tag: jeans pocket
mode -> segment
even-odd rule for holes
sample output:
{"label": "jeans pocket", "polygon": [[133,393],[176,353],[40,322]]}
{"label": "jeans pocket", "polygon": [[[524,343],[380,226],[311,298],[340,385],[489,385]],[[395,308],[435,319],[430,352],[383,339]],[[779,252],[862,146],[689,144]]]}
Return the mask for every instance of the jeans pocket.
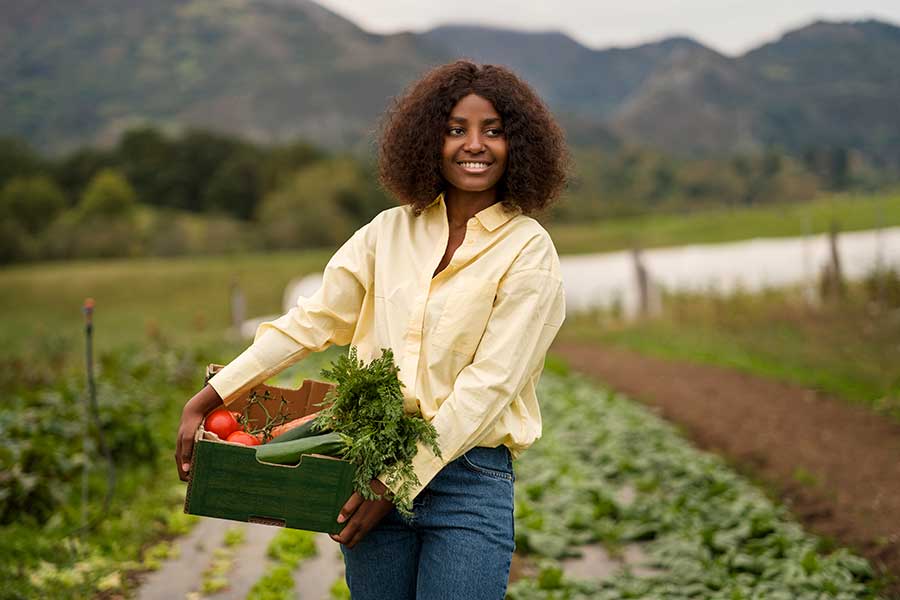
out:
{"label": "jeans pocket", "polygon": [[514,480],[511,457],[507,448],[501,445],[496,448],[475,447],[467,452],[462,456],[462,463],[469,470],[477,473],[499,479],[510,481]]}

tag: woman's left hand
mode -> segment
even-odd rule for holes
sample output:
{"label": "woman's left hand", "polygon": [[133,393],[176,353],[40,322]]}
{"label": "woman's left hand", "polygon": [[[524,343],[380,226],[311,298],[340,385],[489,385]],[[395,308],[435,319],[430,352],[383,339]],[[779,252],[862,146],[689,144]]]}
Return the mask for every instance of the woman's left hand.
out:
{"label": "woman's left hand", "polygon": [[[342,508],[338,518],[338,522],[348,521],[346,525],[339,534],[329,534],[333,540],[352,548],[374,527],[388,514],[393,507],[393,503],[388,499],[374,500],[365,500],[359,492],[354,492]],[[388,491],[386,486],[376,478],[370,481],[370,488],[376,493],[384,498],[384,494]]]}

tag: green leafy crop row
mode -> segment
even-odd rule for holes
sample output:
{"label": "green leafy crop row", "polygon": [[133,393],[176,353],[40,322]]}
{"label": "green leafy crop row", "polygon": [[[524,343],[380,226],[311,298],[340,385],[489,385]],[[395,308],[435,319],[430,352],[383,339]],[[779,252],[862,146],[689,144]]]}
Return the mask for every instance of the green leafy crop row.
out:
{"label": "green leafy crop row", "polygon": [[[39,522],[47,520],[66,503],[73,486],[77,486],[86,464],[93,471],[105,471],[106,464],[99,450],[99,432],[87,414],[84,375],[62,374],[51,385],[34,388],[23,384],[7,392],[5,410],[0,413],[0,506],[0,525],[29,518]],[[121,353],[104,355],[99,362],[97,385],[98,417],[103,439],[118,470],[129,469],[139,463],[152,463],[172,441],[171,418],[177,409],[170,401],[175,394],[187,395],[190,384],[199,382],[200,367],[194,355],[151,351],[133,354]]]}
{"label": "green leafy crop row", "polygon": [[[864,599],[876,597],[874,573],[866,561],[844,550],[827,553],[823,544],[793,521],[784,508],[774,505],[763,493],[731,470],[718,458],[692,448],[672,427],[628,399],[600,389],[576,376],[563,377],[548,371],[541,382],[544,436],[517,464],[516,537],[518,550],[532,555],[542,566],[538,577],[513,583],[508,594],[511,600],[568,600],[628,598],[738,600]],[[558,559],[578,553],[578,545],[599,542],[613,550],[627,543],[642,543],[655,574],[640,576],[627,567],[606,581],[574,581],[565,577]],[[626,488],[634,491],[629,501],[621,491]]]}
{"label": "green leafy crop row", "polygon": [[[8,377],[0,423],[0,579],[0,598],[85,598],[99,592],[127,591],[135,582],[129,573],[158,568],[161,555],[168,555],[154,542],[186,532],[193,519],[183,514],[184,484],[177,481],[172,459],[175,426],[183,403],[202,382],[202,350],[174,350],[151,345],[99,354],[96,367],[100,428],[115,465],[115,492],[108,507],[104,501],[108,487],[107,464],[99,449],[98,429],[85,418],[85,375],[71,369],[39,365],[47,374],[36,379]],[[82,476],[86,463],[89,467],[87,507],[82,506],[81,490]],[[95,527],[81,531],[83,510]]]}

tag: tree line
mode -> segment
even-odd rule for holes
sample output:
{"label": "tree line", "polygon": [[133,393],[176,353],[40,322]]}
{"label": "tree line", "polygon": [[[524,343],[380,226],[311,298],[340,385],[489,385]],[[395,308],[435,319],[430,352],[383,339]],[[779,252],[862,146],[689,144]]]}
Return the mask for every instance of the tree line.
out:
{"label": "tree line", "polygon": [[[208,130],[189,130],[175,136],[150,126],[127,130],[112,148],[83,147],[60,157],[44,157],[19,140],[0,137],[0,262],[86,257],[168,255],[337,246],[355,230],[393,202],[378,185],[373,162],[359,157],[330,153],[303,141],[267,146]],[[573,152],[573,177],[563,200],[539,219],[546,222],[613,218],[656,211],[678,211],[808,200],[821,191],[880,186],[886,179],[840,149],[817,149],[795,158],[773,149],[756,155],[710,158],[677,158],[646,148],[624,148],[612,151],[578,149]]]}
{"label": "tree line", "polygon": [[373,166],[353,157],[330,154],[302,141],[279,145],[263,145],[216,132],[192,130],[176,136],[148,127],[127,131],[112,148],[85,147],[55,158],[41,156],[19,140],[0,139],[0,261],[113,256],[165,255],[330,246],[343,241],[360,225],[391,204],[376,184]]}

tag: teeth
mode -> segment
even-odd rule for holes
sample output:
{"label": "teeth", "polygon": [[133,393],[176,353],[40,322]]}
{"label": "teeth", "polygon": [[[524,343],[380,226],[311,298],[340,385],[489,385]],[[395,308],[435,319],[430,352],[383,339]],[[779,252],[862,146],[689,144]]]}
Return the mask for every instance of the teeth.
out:
{"label": "teeth", "polygon": [[465,168],[476,169],[481,169],[486,168],[490,165],[488,163],[478,162],[461,162],[460,165]]}

